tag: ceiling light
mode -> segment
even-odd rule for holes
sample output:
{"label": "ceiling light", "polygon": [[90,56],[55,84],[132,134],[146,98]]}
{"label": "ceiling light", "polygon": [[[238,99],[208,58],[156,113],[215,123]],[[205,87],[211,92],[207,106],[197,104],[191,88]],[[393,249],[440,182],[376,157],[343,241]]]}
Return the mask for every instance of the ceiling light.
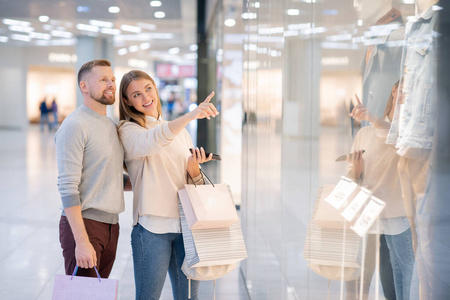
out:
{"label": "ceiling light", "polygon": [[168,51],[169,54],[174,55],[178,54],[180,52],[180,48],[176,47],[172,48],[171,47]]}
{"label": "ceiling light", "polygon": [[190,51],[197,51],[198,49],[198,45],[197,44],[193,44],[189,46]]}
{"label": "ceiling light", "polygon": [[77,25],[76,23],[76,28],[79,30],[93,32],[99,32],[99,27],[91,25],[86,24],[82,24],[78,23]]}
{"label": "ceiling light", "polygon": [[3,19],[3,23],[7,25],[13,25],[24,26],[28,26],[32,23],[29,22],[16,20],[10,19]]}
{"label": "ceiling light", "polygon": [[26,35],[16,34],[12,34],[11,37],[11,39],[22,41],[30,42],[31,41],[31,37]]}
{"label": "ceiling light", "polygon": [[8,43],[9,38],[5,36],[0,36],[0,42],[6,43],[7,41]]}
{"label": "ceiling light", "polygon": [[403,0],[402,2],[405,4],[415,4],[415,1],[413,0]]}
{"label": "ceiling light", "polygon": [[68,38],[72,38],[73,34],[70,32],[57,30],[53,30],[49,33],[53,36],[58,37]]}
{"label": "ceiling light", "polygon": [[33,38],[39,39],[48,40],[52,37],[51,36],[50,34],[42,33],[31,32],[29,36]]}
{"label": "ceiling light", "polygon": [[38,17],[40,18],[38,18],[40,22],[44,22],[44,23],[48,21],[49,19],[49,17],[44,15],[40,16]]}
{"label": "ceiling light", "polygon": [[91,20],[90,19],[89,24],[94,26],[110,28],[114,27],[114,24],[112,22],[108,22],[96,20]]}
{"label": "ceiling light", "polygon": [[234,19],[228,19],[226,20],[225,20],[224,24],[226,25],[224,26],[231,27],[235,26],[236,22]]}
{"label": "ceiling light", "polygon": [[140,44],[139,48],[140,46],[140,50],[141,48],[142,50],[149,49],[151,46],[151,44],[147,42],[148,43],[144,43]]}
{"label": "ceiling light", "polygon": [[48,24],[45,24],[41,27],[45,30],[48,30],[49,31],[53,29],[53,26],[52,26]]}
{"label": "ceiling light", "polygon": [[121,30],[112,28],[101,28],[100,31],[101,33],[113,35],[119,35],[121,34]]}
{"label": "ceiling light", "polygon": [[166,14],[165,13],[161,11],[158,11],[154,13],[154,17],[157,18],[164,18]]}
{"label": "ceiling light", "polygon": [[295,16],[300,15],[300,10],[298,9],[288,9],[287,12],[287,14],[291,16]]}
{"label": "ceiling light", "polygon": [[34,31],[34,28],[30,27],[15,25],[12,25],[8,26],[8,29],[12,31],[23,32],[29,33]]}
{"label": "ceiling light", "polygon": [[120,8],[117,6],[112,6],[108,8],[109,13],[118,13],[120,12]]}
{"label": "ceiling light", "polygon": [[137,26],[142,27],[140,28],[151,30],[155,30],[157,29],[156,25],[152,24],[142,23],[138,22],[140,23],[137,23]]}
{"label": "ceiling light", "polygon": [[255,2],[254,5],[255,8],[259,8],[260,6],[260,2]]}
{"label": "ceiling light", "polygon": [[131,46],[128,48],[129,53],[130,52],[137,52],[139,50],[139,46],[135,45]]}
{"label": "ceiling light", "polygon": [[82,12],[89,12],[90,8],[87,6],[78,6],[77,9],[77,11],[81,13]]}
{"label": "ceiling light", "polygon": [[160,7],[162,4],[162,2],[160,1],[150,1],[150,6],[155,7]]}
{"label": "ceiling light", "polygon": [[120,56],[127,54],[128,53],[128,49],[126,48],[122,48],[118,50],[118,55],[122,55]]}
{"label": "ceiling light", "polygon": [[122,25],[121,26],[120,28],[124,31],[132,32],[136,33],[140,33],[141,32],[141,28],[139,27],[128,25],[124,25],[126,24]]}

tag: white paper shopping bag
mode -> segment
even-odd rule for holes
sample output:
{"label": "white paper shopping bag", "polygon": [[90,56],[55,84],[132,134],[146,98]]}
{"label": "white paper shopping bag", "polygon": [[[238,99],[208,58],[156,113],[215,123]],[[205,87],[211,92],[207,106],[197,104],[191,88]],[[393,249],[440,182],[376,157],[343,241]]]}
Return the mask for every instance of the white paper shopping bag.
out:
{"label": "white paper shopping bag", "polygon": [[239,221],[238,220],[235,205],[228,185],[224,184],[204,185],[190,185],[186,184],[184,189],[178,192],[190,229],[224,228],[229,227]]}

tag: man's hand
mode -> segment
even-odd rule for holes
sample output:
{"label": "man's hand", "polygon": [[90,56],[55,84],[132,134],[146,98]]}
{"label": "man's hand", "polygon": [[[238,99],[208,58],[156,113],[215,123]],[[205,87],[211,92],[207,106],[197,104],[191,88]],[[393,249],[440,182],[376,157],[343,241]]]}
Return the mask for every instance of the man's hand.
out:
{"label": "man's hand", "polygon": [[81,241],[83,242],[78,242],[76,243],[75,254],[77,265],[82,268],[92,268],[97,265],[97,261],[96,252],[92,245],[89,241]]}

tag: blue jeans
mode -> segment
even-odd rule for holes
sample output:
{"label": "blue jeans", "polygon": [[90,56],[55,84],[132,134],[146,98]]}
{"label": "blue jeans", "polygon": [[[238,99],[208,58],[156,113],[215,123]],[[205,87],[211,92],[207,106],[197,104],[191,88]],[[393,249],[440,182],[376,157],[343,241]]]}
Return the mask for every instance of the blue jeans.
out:
{"label": "blue jeans", "polygon": [[[155,300],[160,298],[164,284],[167,272],[169,272],[174,300],[183,300],[188,299],[188,280],[181,268],[185,255],[182,233],[155,234],[147,230],[138,223],[133,229],[131,236],[136,293],[136,299]],[[199,282],[191,279],[191,299],[198,300],[198,294]]]}
{"label": "blue jeans", "polygon": [[411,281],[413,273],[415,258],[412,242],[412,237],[411,230],[410,228],[400,234],[396,235],[385,235],[386,241],[389,248],[393,273],[394,275],[394,282],[396,294],[398,300],[408,300],[410,296]]}

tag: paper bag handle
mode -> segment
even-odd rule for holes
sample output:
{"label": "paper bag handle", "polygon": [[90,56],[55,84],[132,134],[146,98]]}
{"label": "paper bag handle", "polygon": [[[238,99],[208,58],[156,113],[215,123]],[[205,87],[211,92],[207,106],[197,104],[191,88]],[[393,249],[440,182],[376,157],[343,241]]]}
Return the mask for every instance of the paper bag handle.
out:
{"label": "paper bag handle", "polygon": [[[76,266],[73,273],[71,277],[71,281],[73,278],[76,274],[78,269],[78,265],[76,265]],[[101,278],[95,266],[94,267],[95,271],[98,277],[100,284],[101,282]]]}
{"label": "paper bag handle", "polygon": [[[208,176],[204,173],[202,169],[200,169],[201,174],[210,182],[213,187],[215,187],[214,183],[210,180]],[[196,185],[194,181],[189,173],[190,172],[186,172],[188,177],[194,185],[195,188],[196,186]]]}

